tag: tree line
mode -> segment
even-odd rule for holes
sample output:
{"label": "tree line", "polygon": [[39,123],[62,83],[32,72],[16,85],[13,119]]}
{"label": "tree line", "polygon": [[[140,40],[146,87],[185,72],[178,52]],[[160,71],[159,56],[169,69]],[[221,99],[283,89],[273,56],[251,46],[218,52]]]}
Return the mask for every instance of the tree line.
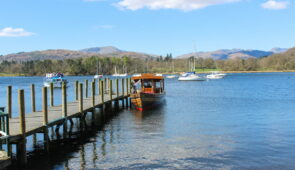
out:
{"label": "tree line", "polygon": [[239,59],[214,60],[210,58],[205,59],[203,58],[196,58],[193,56],[187,59],[173,59],[172,54],[167,54],[166,57],[148,57],[144,59],[135,58],[131,58],[127,56],[120,57],[102,57],[94,56],[85,58],[58,60],[40,60],[16,62],[17,61],[2,61],[0,64],[0,73],[15,74],[21,74],[29,76],[40,75],[45,75],[45,73],[54,72],[61,72],[67,75],[83,75],[106,74],[113,74],[115,70],[119,73],[130,73],[128,74],[137,73],[155,72],[166,73],[191,71],[193,69],[217,69],[225,71],[250,71],[273,70],[283,71],[284,70],[295,70],[295,51],[294,53],[278,54],[258,59],[257,58]]}

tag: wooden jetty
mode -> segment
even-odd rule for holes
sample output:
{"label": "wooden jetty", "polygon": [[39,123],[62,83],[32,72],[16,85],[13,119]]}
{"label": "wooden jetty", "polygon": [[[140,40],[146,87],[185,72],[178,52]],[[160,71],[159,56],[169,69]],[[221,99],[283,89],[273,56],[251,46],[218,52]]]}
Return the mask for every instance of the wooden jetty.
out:
{"label": "wooden jetty", "polygon": [[[36,134],[40,133],[44,134],[44,140],[43,140],[45,149],[50,153],[49,144],[50,142],[48,134],[48,129],[54,127],[58,129],[63,126],[63,134],[68,134],[67,126],[69,122],[72,126],[75,121],[72,120],[75,118],[80,119],[80,123],[90,111],[93,115],[96,108],[109,109],[113,107],[118,108],[120,101],[122,107],[130,106],[129,95],[131,90],[130,85],[131,79],[127,78],[111,80],[106,78],[107,79],[96,81],[94,79],[91,83],[91,95],[88,91],[88,79],[83,84],[77,81],[74,83],[75,87],[74,94],[75,92],[75,100],[71,102],[68,102],[67,97],[67,89],[66,84],[63,84],[61,93],[62,99],[61,105],[54,105],[54,94],[53,85],[48,90],[47,86],[42,88],[42,110],[36,111],[35,90],[35,85],[32,83],[31,90],[31,99],[32,113],[25,113],[25,107],[24,90],[18,90],[18,109],[19,117],[12,117],[11,111],[12,105],[12,86],[7,86],[7,113],[1,112],[0,115],[0,130],[6,134],[0,137],[0,144],[2,152],[0,152],[0,170],[10,165],[12,153],[12,145],[16,145],[16,160],[20,165],[24,165],[27,163],[26,142],[26,138],[32,135],[35,143],[36,141]],[[119,88],[119,81],[121,81],[121,88]],[[2,148],[6,145],[5,149]]]}

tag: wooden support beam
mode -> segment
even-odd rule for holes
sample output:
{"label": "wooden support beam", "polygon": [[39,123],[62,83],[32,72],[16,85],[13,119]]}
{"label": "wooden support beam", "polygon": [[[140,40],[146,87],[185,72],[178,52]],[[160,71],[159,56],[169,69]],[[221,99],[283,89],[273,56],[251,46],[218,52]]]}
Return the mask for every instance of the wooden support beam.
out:
{"label": "wooden support beam", "polygon": [[88,80],[85,80],[85,97],[88,98]]}
{"label": "wooden support beam", "polygon": [[119,81],[120,80],[116,79],[116,91],[117,99],[119,96]]}
{"label": "wooden support beam", "polygon": [[112,91],[113,89],[112,80],[109,79],[109,99],[112,100]]}
{"label": "wooden support beam", "polygon": [[79,98],[79,81],[75,81],[75,99],[78,100]]}
{"label": "wooden support beam", "polygon": [[99,92],[101,92],[101,88],[100,83],[101,85],[101,80],[99,78],[97,86],[98,91],[98,95],[102,94]]}
{"label": "wooden support beam", "polygon": [[50,106],[54,106],[54,88],[53,83],[50,83]]}
{"label": "wooden support beam", "polygon": [[92,84],[92,106],[95,106],[95,81],[93,81]]}
{"label": "wooden support beam", "polygon": [[122,96],[124,96],[124,78],[122,78],[122,88],[121,86],[122,90],[121,88],[122,92]]}
{"label": "wooden support beam", "polygon": [[79,110],[82,114],[83,110],[83,85],[84,84],[80,83],[79,88]]}
{"label": "wooden support beam", "polygon": [[19,111],[20,127],[21,139],[18,144],[17,149],[17,156],[21,165],[25,165],[27,163],[26,148],[26,134],[25,113],[25,102],[24,95],[24,91],[23,89],[18,91],[18,97]]}
{"label": "wooden support beam", "polygon": [[7,112],[10,119],[12,116],[12,86],[8,86],[7,89]]}
{"label": "wooden support beam", "polygon": [[130,94],[129,93],[129,78],[126,78],[126,95]]}
{"label": "wooden support beam", "polygon": [[47,87],[43,87],[42,90],[42,106],[43,120],[43,124],[45,127],[48,123],[48,103],[47,99],[48,101],[47,92]]}
{"label": "wooden support beam", "polygon": [[31,105],[32,109],[32,112],[36,112],[36,108],[35,97],[35,86],[33,83],[31,86],[31,103],[32,107]]}
{"label": "wooden support beam", "polygon": [[103,79],[100,83],[100,91],[101,89],[100,93],[101,95],[100,94],[101,99],[100,97],[102,104],[104,101],[104,83]]}
{"label": "wooden support beam", "polygon": [[62,115],[63,117],[67,117],[67,87],[65,82],[63,82],[62,85]]}

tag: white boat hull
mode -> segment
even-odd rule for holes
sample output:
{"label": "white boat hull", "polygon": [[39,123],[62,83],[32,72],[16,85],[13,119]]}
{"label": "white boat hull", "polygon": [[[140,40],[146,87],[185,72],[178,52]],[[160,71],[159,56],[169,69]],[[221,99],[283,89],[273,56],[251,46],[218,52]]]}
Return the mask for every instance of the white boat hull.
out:
{"label": "white boat hull", "polygon": [[95,74],[94,79],[99,79],[103,77],[103,75],[96,75]]}
{"label": "white boat hull", "polygon": [[205,81],[206,79],[202,77],[198,76],[194,76],[196,75],[192,76],[180,77],[177,79],[180,81]]}
{"label": "white boat hull", "polygon": [[225,74],[209,74],[211,75],[207,75],[206,78],[211,79],[221,79],[225,77]]}

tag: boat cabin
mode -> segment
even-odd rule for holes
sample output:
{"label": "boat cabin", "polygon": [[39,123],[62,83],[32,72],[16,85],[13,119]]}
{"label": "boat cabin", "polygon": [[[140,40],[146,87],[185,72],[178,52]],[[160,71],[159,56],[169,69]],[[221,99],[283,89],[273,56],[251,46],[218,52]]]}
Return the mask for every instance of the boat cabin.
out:
{"label": "boat cabin", "polygon": [[139,93],[164,93],[164,77],[159,75],[149,74],[142,74],[134,77],[132,77],[133,83],[133,92],[136,93],[136,92]]}

